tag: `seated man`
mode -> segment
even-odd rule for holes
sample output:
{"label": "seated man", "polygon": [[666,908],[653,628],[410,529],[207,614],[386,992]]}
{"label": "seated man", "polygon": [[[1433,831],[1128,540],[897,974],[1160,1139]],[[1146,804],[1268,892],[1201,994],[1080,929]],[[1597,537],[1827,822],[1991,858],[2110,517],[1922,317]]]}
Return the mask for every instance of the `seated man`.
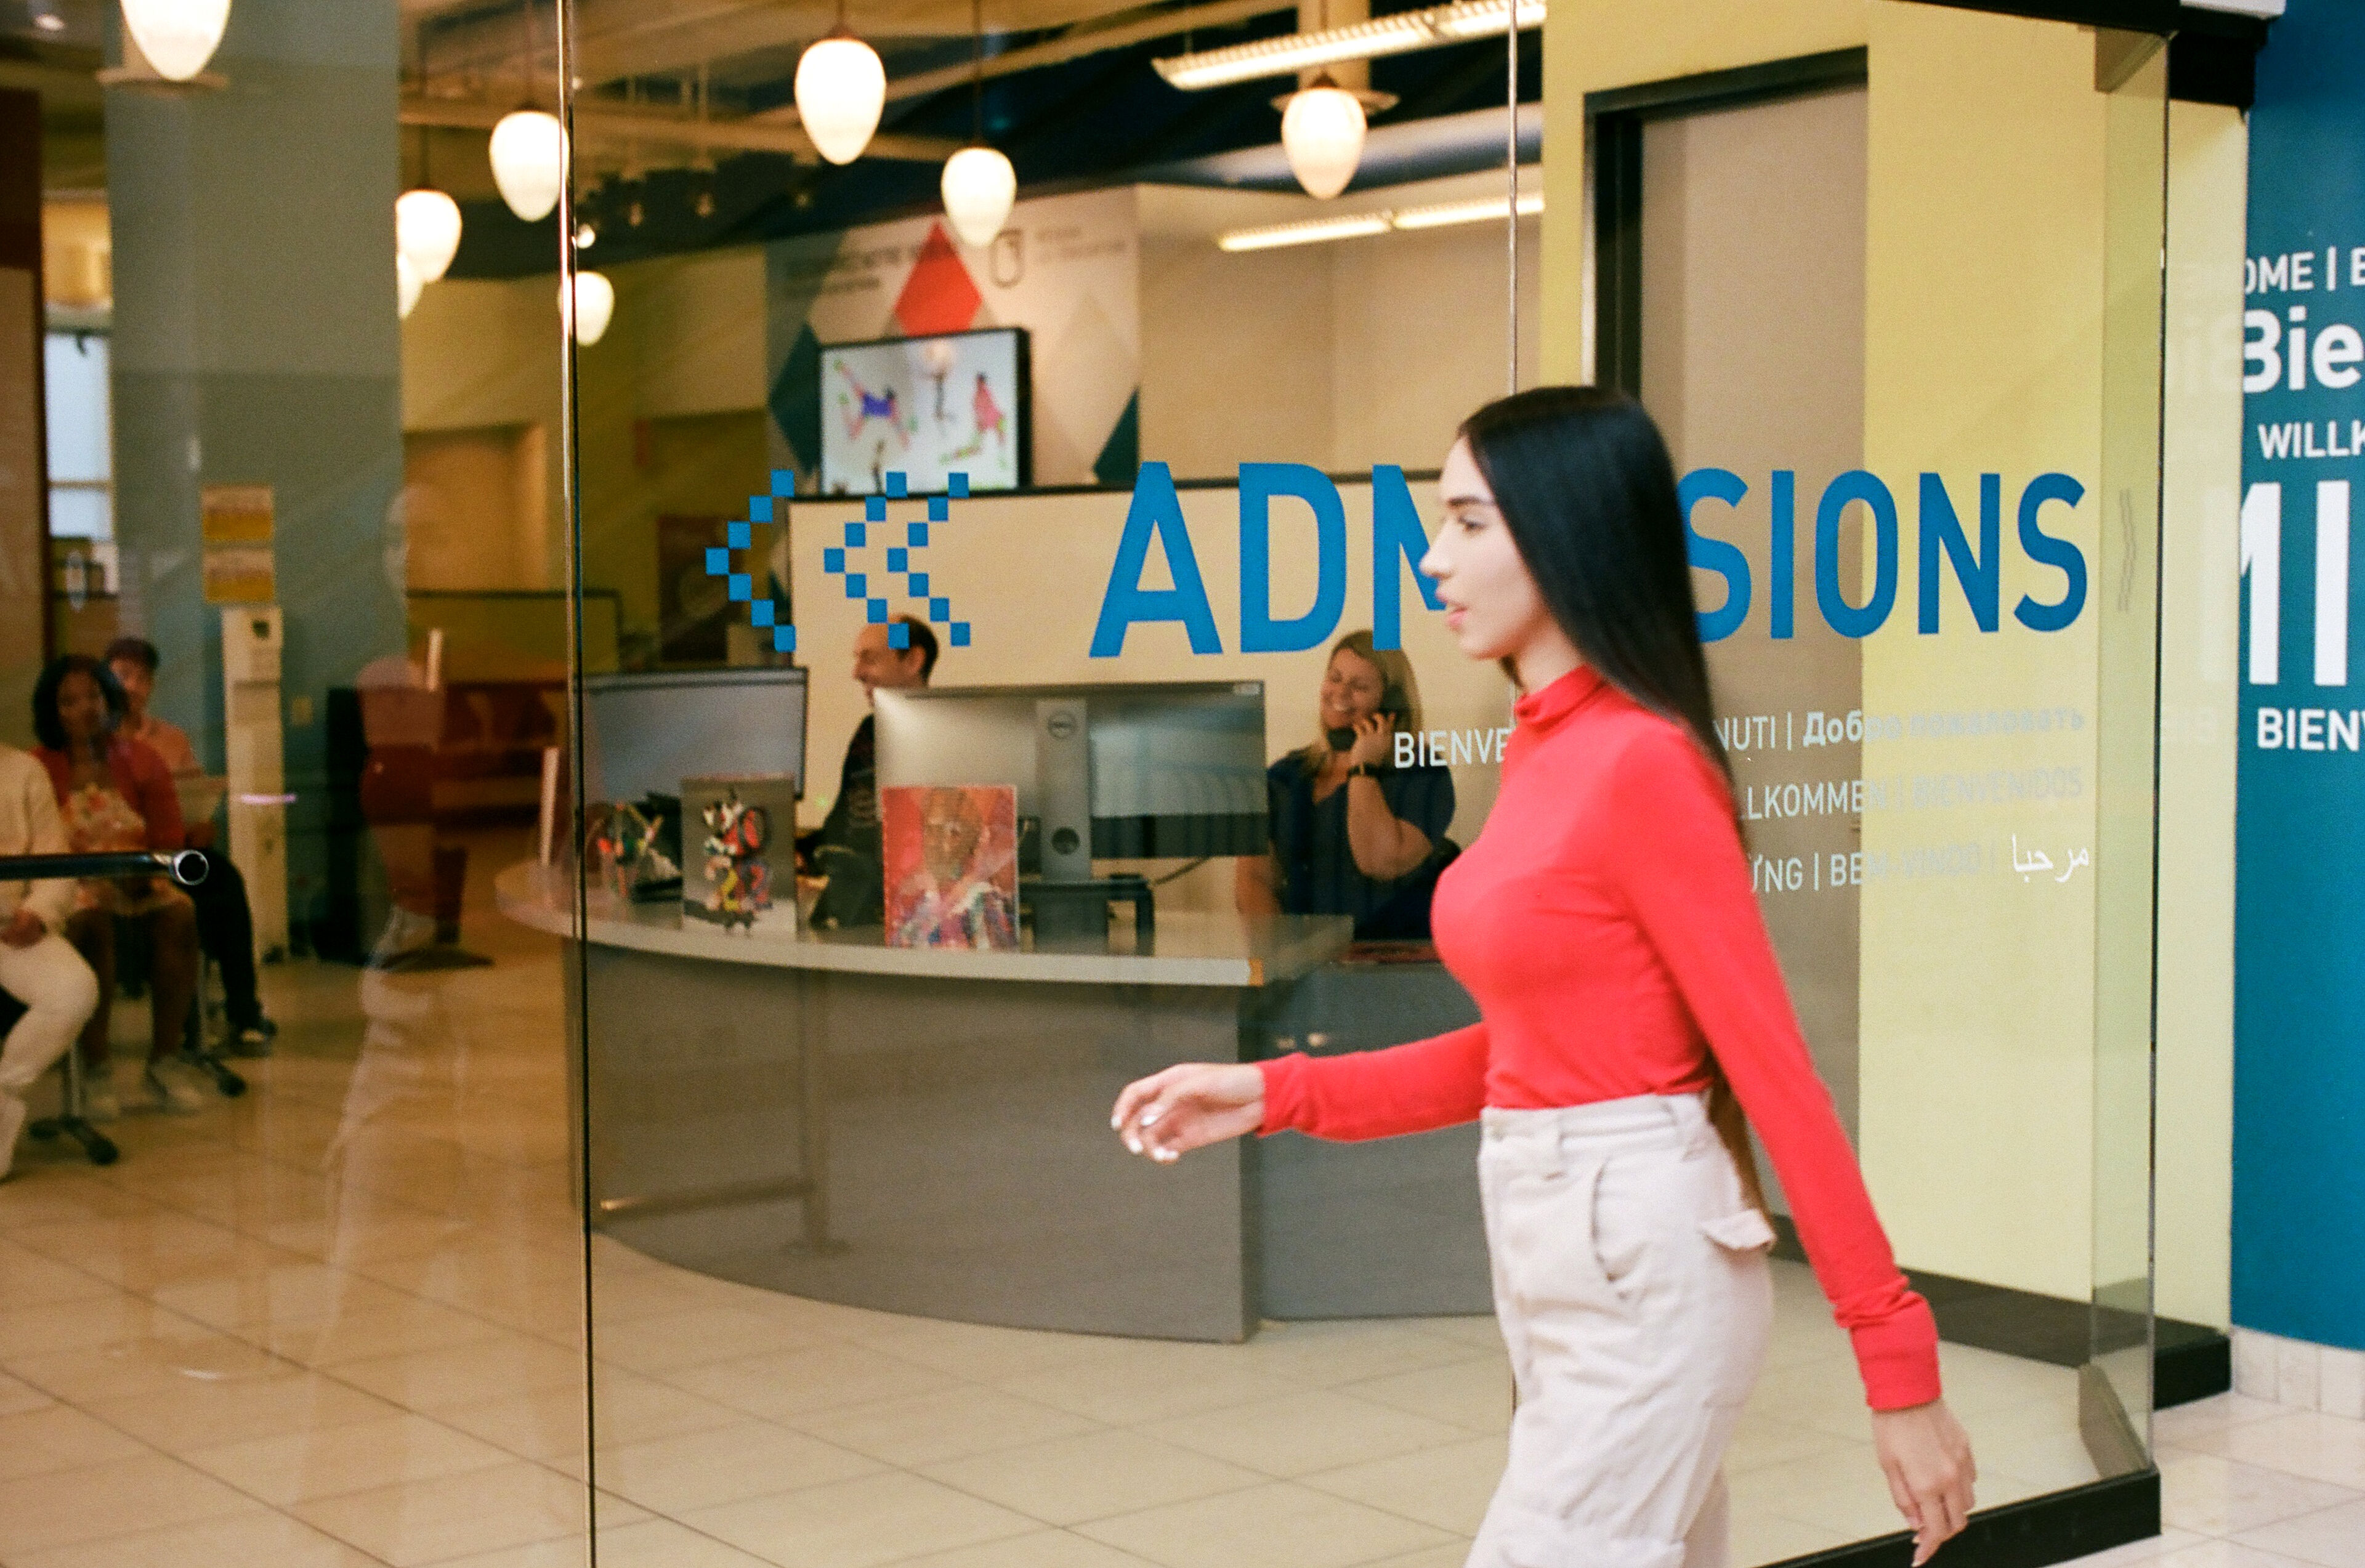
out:
{"label": "seated man", "polygon": [[[191,893],[201,944],[221,970],[231,1052],[241,1057],[268,1056],[276,1027],[263,1014],[258,991],[251,908],[242,877],[218,845],[211,819],[185,825],[187,846],[207,853],[208,875]],[[203,778],[205,771],[185,732],[149,711],[161,655],[151,643],[138,637],[117,638],[106,650],[106,662],[123,689],[130,711],[119,733],[158,753],[171,769],[176,782]]]}
{"label": "seated man", "polygon": [[[796,845],[800,872],[829,879],[812,913],[812,924],[819,928],[884,925],[882,838],[877,790],[874,719],[866,714],[852,736],[845,756],[837,795],[821,828],[800,837]],[[853,673],[869,700],[876,690],[925,687],[932,676],[938,654],[937,638],[923,621],[905,615],[891,624],[904,628],[905,647],[895,648],[890,625],[866,625],[856,640]]]}
{"label": "seated man", "polygon": [[[0,1179],[7,1175],[28,1114],[24,1092],[68,1047],[97,1006],[97,983],[91,969],[60,933],[74,905],[74,884],[70,879],[0,880],[0,987],[27,1009],[0,1045]],[[69,845],[47,772],[29,753],[0,744],[0,856],[67,853]]]}

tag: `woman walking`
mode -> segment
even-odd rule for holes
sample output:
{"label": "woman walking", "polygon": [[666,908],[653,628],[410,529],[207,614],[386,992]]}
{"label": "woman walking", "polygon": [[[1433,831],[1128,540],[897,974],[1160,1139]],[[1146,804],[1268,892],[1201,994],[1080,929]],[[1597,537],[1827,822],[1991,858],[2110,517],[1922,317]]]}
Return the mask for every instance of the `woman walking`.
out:
{"label": "woman walking", "polygon": [[1816,1077],[1756,906],[1712,711],[1672,465],[1650,417],[1630,398],[1592,388],[1546,387],[1489,404],[1465,422],[1440,478],[1444,523],[1420,569],[1436,582],[1464,655],[1509,661],[1521,689],[1497,801],[1482,834],[1439,881],[1432,919],[1439,953],[1480,1007],[1480,1025],[1385,1052],[1172,1068],[1126,1087],[1112,1119],[1129,1149],[1162,1162],[1230,1137],[1290,1129],[1339,1140],[1388,1137],[1481,1119],[1480,1174],[1496,1305],[1518,1386],[1508,1466],[1469,1557],[1470,1568],[1720,1568],[1728,1559],[1722,1453],[1763,1363],[1771,1316],[1767,1222],[1741,1116],[1755,1126],[1773,1159],[1814,1272],[1854,1344],[1891,1495],[1915,1534],[1915,1568],[1964,1527],[1975,1473],[1967,1437],[1942,1401],[1934,1320],[1899,1271],[1828,1094]]}

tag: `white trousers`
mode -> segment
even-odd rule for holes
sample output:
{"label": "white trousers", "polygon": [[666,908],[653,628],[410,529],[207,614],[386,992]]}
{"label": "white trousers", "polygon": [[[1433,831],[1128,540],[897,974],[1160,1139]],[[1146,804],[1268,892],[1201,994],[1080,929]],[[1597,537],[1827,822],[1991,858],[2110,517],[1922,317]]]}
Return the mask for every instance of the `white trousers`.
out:
{"label": "white trousers", "polygon": [[1738,1174],[1698,1096],[1647,1096],[1555,1110],[1485,1110],[1479,1167],[1496,1303],[1519,1394],[1506,1470],[1467,1561],[1470,1568],[1725,1568],[1729,1524],[1721,1462],[1763,1363],[1771,1323],[1770,1226],[1745,1200]]}
{"label": "white trousers", "polygon": [[27,1012],[9,1031],[0,1052],[0,1094],[18,1097],[66,1050],[90,1016],[97,1002],[96,980],[89,966],[65,939],[52,933],[28,947],[19,949],[0,942],[0,987],[26,1005]]}

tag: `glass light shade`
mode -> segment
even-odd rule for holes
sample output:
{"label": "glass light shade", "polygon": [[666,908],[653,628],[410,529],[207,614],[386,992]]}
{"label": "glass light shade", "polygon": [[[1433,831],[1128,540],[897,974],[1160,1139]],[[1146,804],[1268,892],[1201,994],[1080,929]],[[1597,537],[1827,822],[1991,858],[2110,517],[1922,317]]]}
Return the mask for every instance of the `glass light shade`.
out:
{"label": "glass light shade", "polygon": [[556,205],[566,176],[567,153],[566,131],[558,118],[541,110],[521,109],[503,118],[492,131],[489,152],[494,176],[504,201],[517,217],[529,222],[544,218]]}
{"label": "glass light shade", "polygon": [[1361,104],[1351,93],[1334,85],[1317,84],[1292,95],[1283,118],[1282,140],[1293,172],[1307,193],[1322,200],[1335,197],[1346,187],[1356,172],[1368,125]]}
{"label": "glass light shade", "polygon": [[425,281],[409,257],[398,252],[396,258],[398,319],[406,319],[414,309],[423,291]]}
{"label": "glass light shade", "polygon": [[562,283],[558,296],[562,316],[570,325],[577,343],[587,346],[599,342],[612,319],[615,297],[612,283],[598,271],[588,271],[576,274],[571,308],[566,285]]}
{"label": "glass light shade", "polygon": [[462,235],[462,213],[457,204],[447,193],[431,188],[417,188],[399,196],[396,207],[397,250],[417,272],[422,284],[442,280],[454,258]]}
{"label": "glass light shade", "polygon": [[992,148],[972,145],[955,153],[945,163],[941,182],[942,197],[948,220],[962,241],[972,247],[986,247],[1000,233],[1012,210],[1015,195],[1015,172],[1007,156]]}
{"label": "glass light shade", "polygon": [[139,49],[161,76],[178,83],[192,80],[201,73],[221,41],[226,28],[231,0],[121,0],[125,23]]}
{"label": "glass light shade", "polygon": [[880,58],[867,43],[846,35],[835,35],[817,40],[801,54],[795,75],[794,95],[802,126],[824,158],[835,164],[846,164],[859,156],[878,126],[885,100],[886,81]]}

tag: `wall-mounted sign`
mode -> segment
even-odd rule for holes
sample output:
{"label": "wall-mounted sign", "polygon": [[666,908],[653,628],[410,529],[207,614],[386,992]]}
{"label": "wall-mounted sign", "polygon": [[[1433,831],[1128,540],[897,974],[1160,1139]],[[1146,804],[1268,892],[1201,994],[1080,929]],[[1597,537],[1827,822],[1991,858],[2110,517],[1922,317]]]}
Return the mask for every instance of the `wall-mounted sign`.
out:
{"label": "wall-mounted sign", "polygon": [[201,487],[200,501],[204,588],[208,604],[271,603],[275,601],[275,493],[268,485],[210,485]]}

